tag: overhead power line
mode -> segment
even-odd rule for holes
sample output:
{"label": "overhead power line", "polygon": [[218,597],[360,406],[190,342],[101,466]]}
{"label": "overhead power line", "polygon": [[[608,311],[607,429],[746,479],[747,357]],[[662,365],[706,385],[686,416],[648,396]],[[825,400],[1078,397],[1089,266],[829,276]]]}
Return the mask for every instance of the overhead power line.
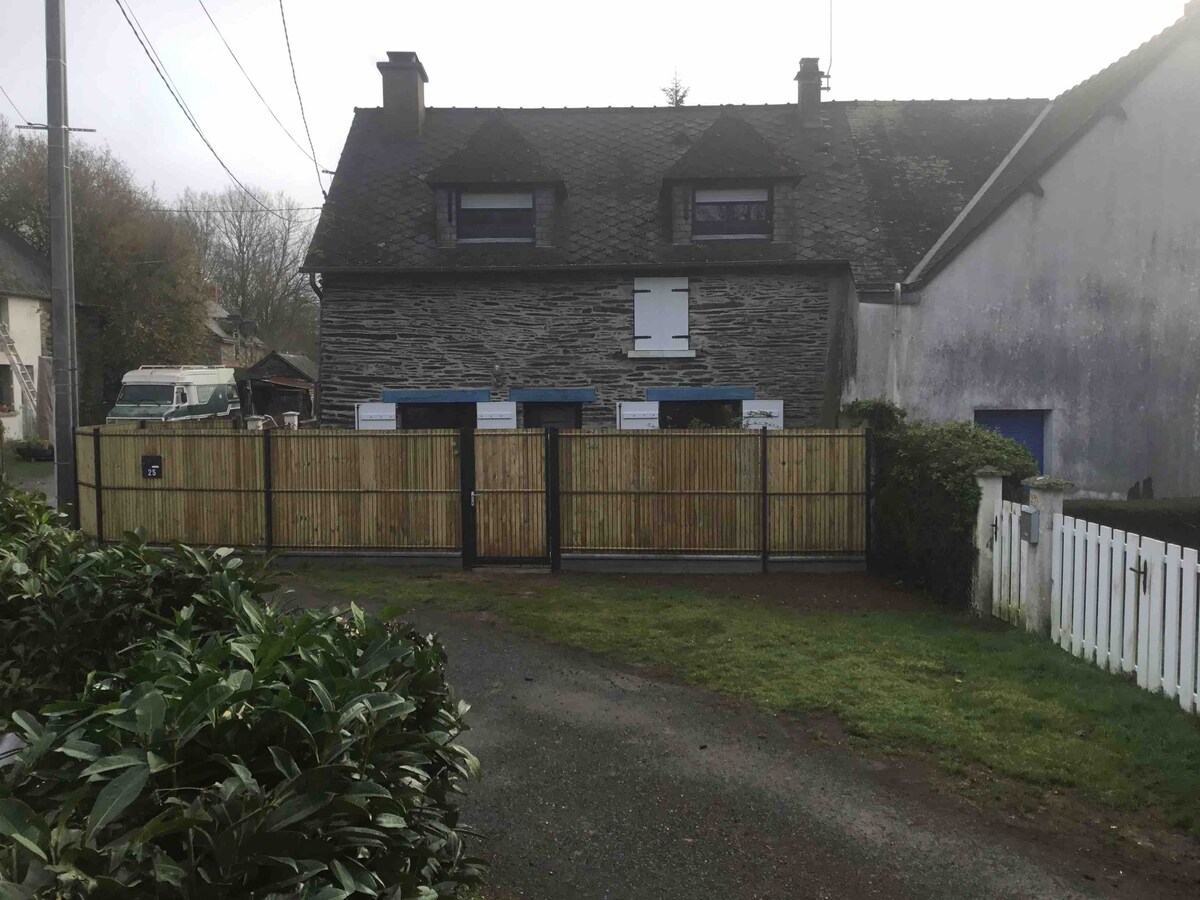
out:
{"label": "overhead power line", "polygon": [[296,73],[284,7],[284,0],[278,0],[290,67],[303,123],[308,141],[316,175],[323,196],[327,197],[321,177],[321,167],[316,163],[315,152]]}
{"label": "overhead power line", "polygon": [[325,168],[320,166],[314,155],[310,154],[292,134],[276,114],[268,102],[253,81],[219,28],[205,4],[203,0],[197,0],[212,26],[246,80],[276,123],[284,133],[301,152],[305,156],[320,168]]}
{"label": "overhead power line", "polygon": [[[174,207],[165,207],[163,208],[147,208],[146,211],[153,212],[202,213],[233,213],[242,212],[242,209],[226,208],[210,208],[206,207],[196,208]],[[257,211],[280,212],[318,211],[324,208],[319,206],[306,206],[304,207],[288,207],[270,208],[264,207]]]}
{"label": "overhead power line", "polygon": [[136,26],[122,0],[114,0],[138,42],[160,78],[183,113],[198,135],[232,181],[262,209],[280,217],[262,202],[232,171],[213,147],[167,73],[156,51],[153,50],[149,36]]}
{"label": "overhead power line", "polygon": [[0,85],[0,93],[2,93],[14,110],[19,118],[27,124],[32,124],[28,118],[23,115],[12,99],[2,85]]}

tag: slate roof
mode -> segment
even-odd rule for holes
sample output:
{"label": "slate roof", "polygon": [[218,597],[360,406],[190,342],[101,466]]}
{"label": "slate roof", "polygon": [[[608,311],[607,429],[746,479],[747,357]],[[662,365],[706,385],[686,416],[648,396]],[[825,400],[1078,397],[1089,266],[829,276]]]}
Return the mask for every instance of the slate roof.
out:
{"label": "slate roof", "polygon": [[276,351],[274,355],[280,358],[295,369],[302,375],[315,383],[318,377],[318,367],[312,360],[301,354],[288,353]]}
{"label": "slate roof", "polygon": [[741,117],[730,111],[722,111],[713,123],[690,145],[665,174],[665,180],[699,180],[737,178],[790,179],[800,174],[800,169],[796,162],[786,157]]}
{"label": "slate roof", "polygon": [[1017,198],[1101,118],[1109,114],[1118,114],[1119,102],[1185,38],[1200,37],[1200,13],[1199,9],[1184,15],[1181,19],[1105,69],[1055,98],[1042,116],[1013,149],[1011,156],[994,174],[990,183],[985,179],[976,197],[932,248],[928,256],[909,276],[909,281],[918,282],[928,280]]}
{"label": "slate roof", "polygon": [[51,299],[51,280],[49,260],[30,245],[17,233],[4,225],[0,225],[0,296],[19,296],[40,299]]}
{"label": "slate roof", "polygon": [[[848,261],[859,283],[898,281],[949,223],[1045,104],[1045,100],[823,102],[821,127],[801,127],[795,105],[706,106],[600,109],[503,109],[501,121],[495,110],[429,108],[420,141],[385,138],[381,108],[357,109],[305,266],[305,271],[405,271],[592,266],[666,266],[683,263],[779,263]],[[510,125],[564,183],[562,234],[555,247],[477,244],[444,249],[436,246],[433,184],[448,173],[438,168],[466,155],[472,136],[499,121]],[[735,129],[762,137],[749,152],[759,158],[794,162],[799,178],[793,191],[798,227],[794,242],[708,241],[679,247],[670,243],[661,192],[663,180],[698,146],[722,144]]]}
{"label": "slate roof", "polygon": [[559,173],[546,164],[541,155],[517,129],[501,113],[497,113],[469,137],[465,145],[428,173],[427,180],[433,184],[482,184],[497,183],[520,184],[554,183],[562,181]]}

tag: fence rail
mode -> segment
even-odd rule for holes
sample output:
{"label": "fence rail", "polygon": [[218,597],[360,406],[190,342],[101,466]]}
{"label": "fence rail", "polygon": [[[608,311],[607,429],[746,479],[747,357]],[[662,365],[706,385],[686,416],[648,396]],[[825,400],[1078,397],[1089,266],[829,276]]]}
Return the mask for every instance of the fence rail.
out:
{"label": "fence rail", "polygon": [[562,554],[647,554],[758,557],[862,557],[867,550],[868,440],[863,431],[807,430],[620,431],[464,430],[366,432],[329,430],[247,432],[223,428],[149,429],[114,426],[77,431],[80,517],[82,529],[104,541],[141,527],[151,540],[289,549],[368,550],[423,553],[461,553],[466,561],[555,559]]}
{"label": "fence rail", "polygon": [[1197,550],[1148,538],[1066,516],[1056,514],[1053,527],[1051,601],[1051,636],[1063,649],[1111,672],[1135,674],[1138,686],[1176,699],[1190,713],[1200,709],[1198,610],[1200,573]]}

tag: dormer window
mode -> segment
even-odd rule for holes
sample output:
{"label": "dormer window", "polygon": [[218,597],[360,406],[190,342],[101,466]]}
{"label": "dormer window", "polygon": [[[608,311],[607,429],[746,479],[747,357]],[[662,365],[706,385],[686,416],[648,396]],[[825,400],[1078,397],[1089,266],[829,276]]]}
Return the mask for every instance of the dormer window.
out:
{"label": "dormer window", "polygon": [[506,192],[465,192],[458,193],[457,216],[457,237],[459,242],[533,242],[535,238],[534,194],[530,191]]}
{"label": "dormer window", "polygon": [[771,237],[770,190],[766,187],[750,187],[746,188],[698,189],[694,190],[692,217],[692,238],[767,238]]}

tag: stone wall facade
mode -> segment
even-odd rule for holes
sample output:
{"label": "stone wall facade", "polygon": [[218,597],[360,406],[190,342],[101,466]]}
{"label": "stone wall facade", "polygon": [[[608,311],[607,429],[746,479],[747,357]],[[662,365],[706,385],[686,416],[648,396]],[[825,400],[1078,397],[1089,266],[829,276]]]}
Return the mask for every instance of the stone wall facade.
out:
{"label": "stone wall facade", "polygon": [[585,427],[615,427],[617,401],[644,400],[647,388],[685,386],[751,386],[759,399],[783,399],[787,428],[820,425],[824,402],[839,395],[841,366],[829,351],[844,312],[844,274],[829,272],[690,273],[689,278],[689,333],[695,358],[628,358],[633,346],[634,276],[621,273],[428,276],[375,278],[327,275],[321,309],[321,421],[326,425],[351,427],[355,402],[379,400],[383,389],[490,389],[493,400],[505,400],[512,388],[595,388],[597,401],[583,405]]}

